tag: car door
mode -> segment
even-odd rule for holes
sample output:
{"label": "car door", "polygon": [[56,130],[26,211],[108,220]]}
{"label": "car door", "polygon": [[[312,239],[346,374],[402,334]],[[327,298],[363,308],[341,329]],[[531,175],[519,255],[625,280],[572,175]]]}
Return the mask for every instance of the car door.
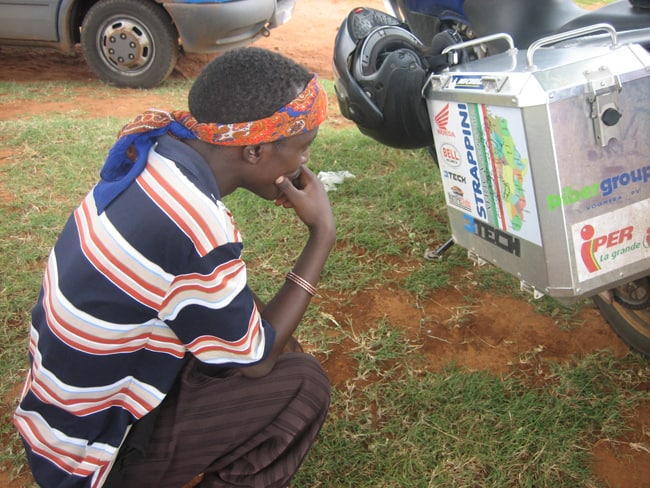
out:
{"label": "car door", "polygon": [[0,0],[0,39],[51,41],[58,41],[57,24],[57,13],[60,0]]}

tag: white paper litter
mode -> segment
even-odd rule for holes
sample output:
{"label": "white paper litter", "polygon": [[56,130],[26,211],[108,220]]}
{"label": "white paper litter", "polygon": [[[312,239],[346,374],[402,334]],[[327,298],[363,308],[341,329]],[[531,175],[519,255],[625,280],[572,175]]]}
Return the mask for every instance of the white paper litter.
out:
{"label": "white paper litter", "polygon": [[327,192],[336,191],[337,189],[336,185],[342,184],[344,180],[350,178],[355,178],[355,175],[348,171],[340,171],[336,172],[328,171],[322,171],[317,174],[319,179],[323,184]]}

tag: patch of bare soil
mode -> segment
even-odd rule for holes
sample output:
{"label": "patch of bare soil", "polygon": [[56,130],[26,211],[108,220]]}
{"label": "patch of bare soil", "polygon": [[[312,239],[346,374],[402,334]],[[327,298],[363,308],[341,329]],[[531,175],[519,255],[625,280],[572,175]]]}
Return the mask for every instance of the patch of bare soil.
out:
{"label": "patch of bare soil", "polygon": [[[377,287],[350,297],[327,296],[319,299],[324,310],[340,323],[373,324],[379,319],[385,319],[406,332],[406,336],[421,345],[420,351],[428,358],[428,368],[435,372],[452,362],[473,370],[486,370],[497,374],[505,374],[515,368],[530,368],[535,371],[545,367],[545,360],[570,363],[575,357],[608,348],[618,356],[626,355],[627,348],[612,331],[596,310],[591,308],[583,310],[580,318],[584,325],[569,331],[559,330],[552,318],[536,313],[531,305],[511,297],[495,296],[477,291],[475,304],[469,308],[461,292],[453,288],[439,291],[431,298],[418,301],[402,290]],[[354,4],[349,0],[298,0],[294,16],[288,24],[273,31],[270,37],[259,40],[256,45],[283,53],[302,63],[325,79],[332,79],[332,52],[337,29],[349,11],[359,5],[383,9],[383,0],[364,0]],[[593,469],[606,485],[630,488],[649,486],[650,474],[650,402],[637,410],[629,435],[619,440],[602,440],[592,447]],[[68,101],[47,103],[9,102],[0,98],[0,120],[9,120],[28,115],[56,111],[61,112],[82,106],[90,112],[129,118],[152,106],[167,106],[159,96],[146,91],[125,89],[109,99],[95,86],[75,89]],[[9,48],[1,47],[0,52],[0,80],[23,82],[73,79],[83,81],[95,78],[80,57],[72,57],[50,50]],[[346,353],[351,345],[344,342],[334,348],[328,358],[321,358],[334,386],[342,386],[355,375],[351,357]],[[173,77],[193,78],[211,56],[186,56],[181,59]],[[9,480],[9,466],[0,470],[0,487],[19,488],[31,479],[27,472],[16,480]],[[3,405],[13,407],[20,385],[2,399]],[[11,158],[11,153],[0,146],[0,165]],[[0,199],[11,198],[0,190]]]}

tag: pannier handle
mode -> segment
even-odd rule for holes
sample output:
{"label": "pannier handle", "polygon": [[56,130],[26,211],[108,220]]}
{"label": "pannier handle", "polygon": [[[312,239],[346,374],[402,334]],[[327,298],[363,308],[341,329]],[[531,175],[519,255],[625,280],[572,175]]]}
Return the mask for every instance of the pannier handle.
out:
{"label": "pannier handle", "polygon": [[589,26],[549,36],[541,38],[531,44],[528,49],[526,56],[527,64],[529,68],[534,67],[533,58],[537,49],[544,46],[587,34],[603,30],[608,32],[610,35],[612,43],[612,47],[616,46],[617,42],[617,33],[612,25],[605,23],[600,23]]}
{"label": "pannier handle", "polygon": [[[442,50],[441,55],[445,55],[451,52],[459,50],[489,42],[499,39],[504,39],[508,44],[510,50],[514,49],[514,42],[512,36],[506,33],[499,33],[473,39],[452,45],[447,47]],[[451,64],[458,64],[455,59]]]}

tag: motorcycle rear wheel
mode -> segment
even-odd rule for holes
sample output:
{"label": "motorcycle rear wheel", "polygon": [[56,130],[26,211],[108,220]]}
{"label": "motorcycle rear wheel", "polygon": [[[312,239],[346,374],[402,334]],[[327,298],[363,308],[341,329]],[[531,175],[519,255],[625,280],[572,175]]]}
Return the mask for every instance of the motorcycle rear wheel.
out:
{"label": "motorcycle rear wheel", "polygon": [[608,290],[593,297],[592,299],[609,325],[630,348],[640,353],[650,359],[650,306],[641,309],[629,306],[620,300],[616,300],[615,290]]}

